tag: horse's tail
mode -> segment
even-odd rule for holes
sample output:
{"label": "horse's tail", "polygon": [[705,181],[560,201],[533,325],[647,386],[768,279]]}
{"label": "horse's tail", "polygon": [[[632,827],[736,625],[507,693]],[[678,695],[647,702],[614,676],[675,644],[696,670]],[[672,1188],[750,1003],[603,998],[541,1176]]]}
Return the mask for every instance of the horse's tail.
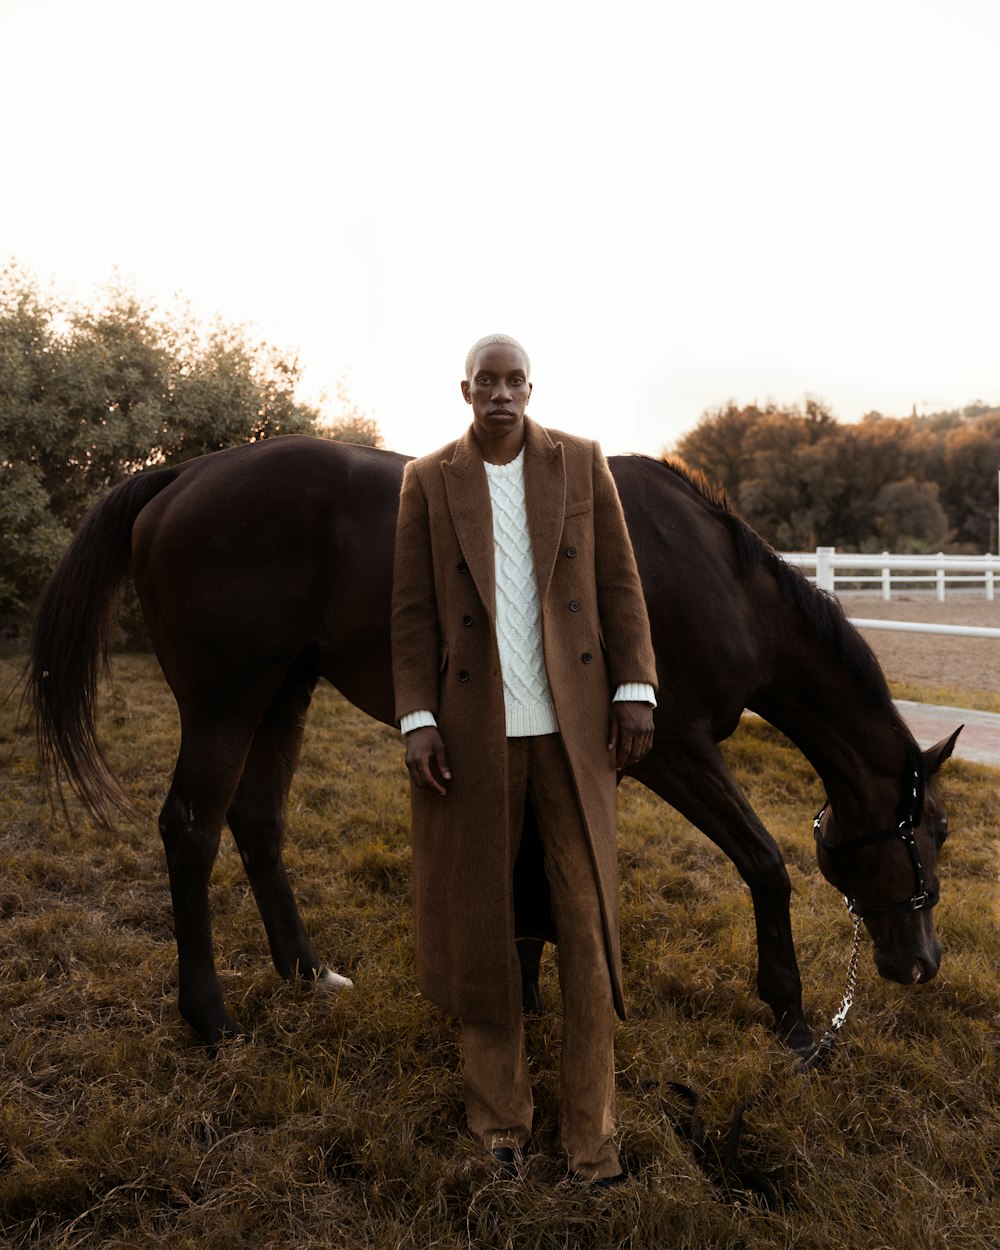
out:
{"label": "horse's tail", "polygon": [[100,672],[107,670],[111,621],[120,588],[131,567],[131,529],[142,508],[177,477],[178,468],[163,468],[138,474],[119,484],[91,509],[43,590],[36,610],[29,665],[29,687],[34,707],[40,777],[49,792],[58,791],[65,775],[94,821],[110,828],[113,809],[128,811],[131,803],[113,776],[97,740],[95,722],[97,683]]}

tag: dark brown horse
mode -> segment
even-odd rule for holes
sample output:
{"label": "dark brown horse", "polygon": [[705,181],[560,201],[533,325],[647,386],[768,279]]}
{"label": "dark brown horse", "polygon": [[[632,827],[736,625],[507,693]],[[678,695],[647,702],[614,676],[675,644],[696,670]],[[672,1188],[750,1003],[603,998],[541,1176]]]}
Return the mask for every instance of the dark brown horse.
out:
{"label": "dark brown horse", "polygon": [[[107,821],[117,795],[95,737],[96,683],[116,591],[130,566],[160,664],[179,706],[182,730],[178,763],[159,819],[170,877],[179,959],[179,1006],[184,1017],[208,1040],[238,1029],[223,1001],[213,956],[207,885],[225,822],[232,831],[258,904],[278,973],[330,980],[303,928],[282,861],[286,803],[312,692],[322,676],[365,712],[390,725],[394,719],[388,638],[395,517],[404,456],[363,447],[289,436],[146,472],[119,485],[89,514],[42,596],[33,639],[32,678],[43,765],[68,777],[92,814]],[[790,884],[780,852],[733,778],[717,745],[734,731],[746,707],[760,714],[797,745],[818,772],[830,801],[820,827],[820,866],[865,916],[881,975],[907,984],[934,976],[941,956],[929,906],[936,900],[935,863],[946,825],[930,780],[951,752],[957,733],[922,755],[896,712],[877,662],[838,605],[783,562],[705,486],[665,463],[640,457],[611,458],[645,588],[660,673],[655,749],[631,774],[680,811],[728,855],[751,890],[757,926],[758,992],[774,1013],[778,1034],[800,1053],[810,1046],[789,919]]]}

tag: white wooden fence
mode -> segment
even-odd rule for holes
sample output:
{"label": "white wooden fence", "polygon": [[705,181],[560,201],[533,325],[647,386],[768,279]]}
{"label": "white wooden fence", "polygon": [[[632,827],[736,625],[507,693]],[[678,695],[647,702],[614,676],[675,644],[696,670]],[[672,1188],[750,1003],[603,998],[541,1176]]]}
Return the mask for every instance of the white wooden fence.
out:
{"label": "white wooden fence", "polygon": [[[981,588],[986,600],[994,602],[996,573],[1000,573],[1000,558],[989,554],[982,556],[912,555],[838,553],[834,547],[818,547],[814,553],[783,553],[783,559],[809,572],[818,587],[834,593],[878,587],[883,601],[891,601],[893,590],[933,589],[938,601],[944,602],[948,589],[967,591]],[[1000,628],[994,628],[853,618],[853,623],[859,627],[975,637],[1000,638]]]}

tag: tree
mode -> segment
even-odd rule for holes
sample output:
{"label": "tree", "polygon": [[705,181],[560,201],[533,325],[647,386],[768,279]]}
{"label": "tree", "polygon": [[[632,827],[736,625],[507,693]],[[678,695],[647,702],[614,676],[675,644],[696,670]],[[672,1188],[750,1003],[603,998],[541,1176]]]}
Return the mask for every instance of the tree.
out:
{"label": "tree", "polygon": [[36,283],[11,264],[0,273],[0,528],[4,547],[0,556],[0,617],[23,616],[87,508],[110,486],[148,465],[173,463],[227,446],[293,432],[317,433],[318,411],[295,398],[300,369],[296,359],[250,337],[246,328],[218,323],[207,329],[183,310],[165,317],[121,285],[112,285],[96,308],[82,308],[40,293]]}
{"label": "tree", "polygon": [[739,410],[732,402],[724,409],[707,412],[696,428],[679,442],[677,450],[682,459],[723,485],[735,506],[755,528],[775,544],[785,549],[815,546],[824,523],[822,503],[810,490],[809,466],[815,459],[810,450],[819,447],[839,428],[830,410],[820,401],[809,396],[804,412],[797,407],[782,409],[771,403],[762,409],[754,405]]}
{"label": "tree", "polygon": [[804,409],[734,405],[706,412],[694,430],[680,440],[675,451],[689,464],[723,485],[736,507],[767,540],[784,550],[830,545],[847,550],[939,550],[951,541],[982,551],[989,546],[996,516],[997,470],[1000,466],[1000,411],[978,402],[958,411],[895,419],[871,411],[859,424],[841,425],[820,401],[808,398]]}
{"label": "tree", "polygon": [[752,448],[750,440],[754,426],[764,413],[754,405],[740,409],[732,400],[725,407],[706,411],[694,429],[682,437],[675,449],[675,454],[692,467],[700,470],[712,481],[722,487],[734,501],[738,499],[740,487],[749,470]]}
{"label": "tree", "polygon": [[1000,413],[994,412],[978,416],[947,432],[944,441],[943,471],[941,489],[942,501],[957,532],[957,541],[977,551],[995,550],[998,499],[997,492],[998,472],[1000,468]]}
{"label": "tree", "polygon": [[342,375],[336,383],[335,400],[338,411],[334,418],[321,418],[317,431],[332,440],[376,447],[383,446],[383,439],[375,417],[369,414],[352,399],[347,375]]}
{"label": "tree", "polygon": [[0,619],[14,613],[22,613],[41,587],[42,583],[57,561],[65,545],[66,531],[54,518],[49,508],[49,498],[37,466],[18,464],[2,459],[0,465]]}
{"label": "tree", "polygon": [[52,319],[62,310],[56,306],[45,308],[35,287],[14,269],[6,269],[0,287],[0,539],[0,615],[24,610],[62,550],[66,535],[51,505],[48,471],[64,430],[58,409],[50,398],[52,377],[57,367],[58,342]]}
{"label": "tree", "polygon": [[356,417],[335,418],[329,426],[321,427],[319,432],[331,440],[381,448],[383,444],[383,438],[377,422],[374,417],[360,415]]}
{"label": "tree", "polygon": [[938,499],[938,487],[936,483],[918,482],[908,479],[888,483],[879,490],[873,505],[873,540],[860,546],[860,550],[887,550],[903,554],[914,553],[933,553],[941,550],[949,536],[948,519]]}

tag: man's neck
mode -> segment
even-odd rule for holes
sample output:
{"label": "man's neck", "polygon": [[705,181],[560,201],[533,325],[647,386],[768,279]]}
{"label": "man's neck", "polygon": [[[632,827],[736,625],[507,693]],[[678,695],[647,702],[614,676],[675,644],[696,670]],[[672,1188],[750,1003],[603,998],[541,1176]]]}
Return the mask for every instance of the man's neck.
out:
{"label": "man's neck", "polygon": [[525,443],[525,428],[522,421],[517,428],[499,438],[489,439],[482,436],[477,428],[473,426],[473,433],[478,447],[485,462],[497,465],[510,464],[519,454]]}

